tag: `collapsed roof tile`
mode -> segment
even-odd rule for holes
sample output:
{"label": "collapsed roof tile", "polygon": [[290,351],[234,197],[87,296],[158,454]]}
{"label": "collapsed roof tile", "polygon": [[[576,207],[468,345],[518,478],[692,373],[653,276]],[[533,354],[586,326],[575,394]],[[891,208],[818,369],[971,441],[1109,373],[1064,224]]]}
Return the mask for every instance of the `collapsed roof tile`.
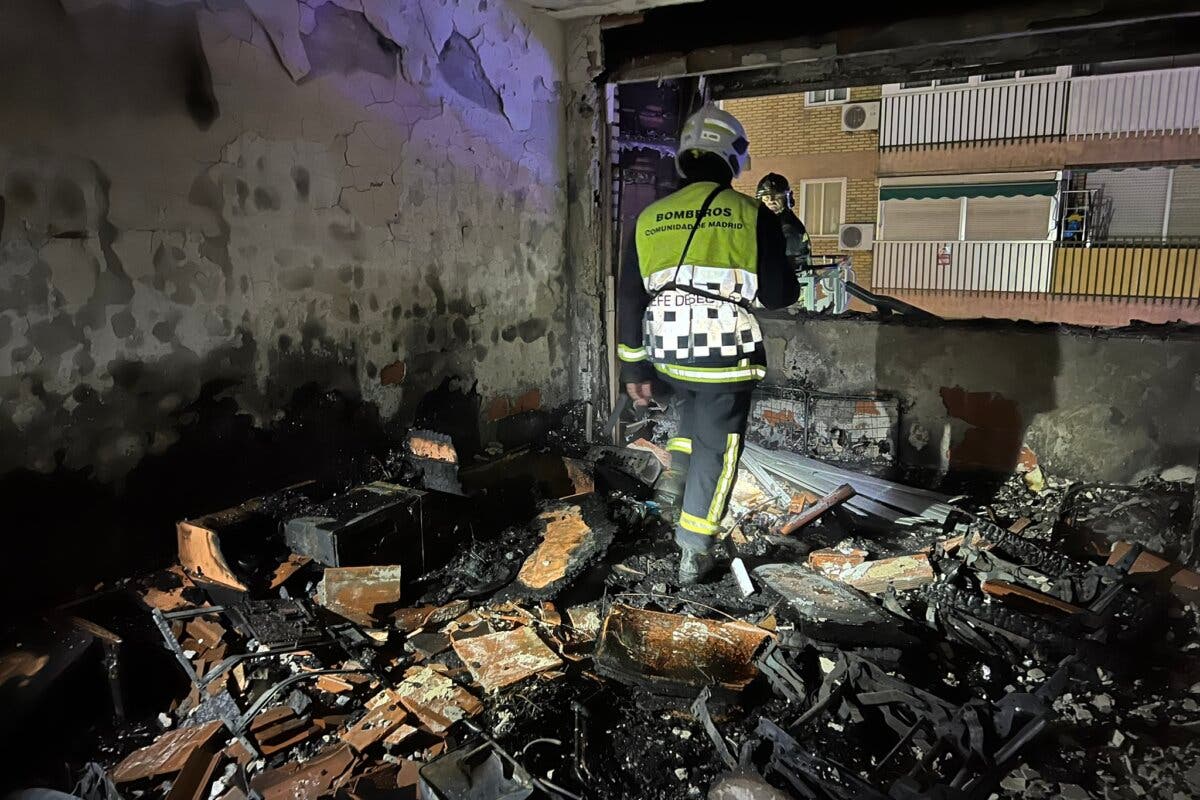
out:
{"label": "collapsed roof tile", "polygon": [[367,703],[368,712],[342,735],[342,739],[357,752],[361,752],[390,734],[408,718],[407,712],[400,703],[399,697],[393,690],[385,689]]}
{"label": "collapsed roof tile", "polygon": [[118,784],[174,773],[181,770],[192,753],[210,743],[223,727],[221,721],[213,721],[203,725],[178,729],[166,732],[151,744],[130,754],[112,770],[112,779]]}
{"label": "collapsed roof tile", "polygon": [[832,573],[827,571],[826,574],[861,591],[874,595],[885,593],[889,587],[899,591],[916,588],[934,582],[935,576],[926,554],[912,554],[883,559],[863,562]]}
{"label": "collapsed roof tile", "polygon": [[460,719],[478,714],[484,708],[479,700],[450,679],[428,667],[410,670],[403,681],[394,690],[403,705],[433,733],[440,734],[446,731],[452,724]]}
{"label": "collapsed roof tile", "polygon": [[251,787],[262,795],[265,800],[310,800],[330,796],[342,777],[347,773],[355,761],[354,753],[348,745],[340,744],[325,749],[306,762],[291,762],[274,769],[265,770],[251,780]]}

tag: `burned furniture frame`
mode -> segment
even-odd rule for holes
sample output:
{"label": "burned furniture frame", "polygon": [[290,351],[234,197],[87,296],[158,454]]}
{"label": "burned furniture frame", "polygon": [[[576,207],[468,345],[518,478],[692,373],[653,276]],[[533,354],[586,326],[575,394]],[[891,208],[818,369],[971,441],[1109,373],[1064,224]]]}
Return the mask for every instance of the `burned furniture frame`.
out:
{"label": "burned furniture frame", "polygon": [[[337,646],[342,648],[348,659],[357,657],[346,644],[343,636],[321,623],[303,604],[293,601],[296,608],[303,611],[318,633],[297,637],[290,641],[272,643],[259,652],[237,654],[224,658],[202,676],[197,673],[171,628],[171,623],[217,614],[228,614],[245,633],[249,620],[244,610],[222,606],[212,606],[168,612],[153,608],[151,615],[164,641],[164,646],[173,653],[194,687],[204,693],[216,679],[242,663],[276,658],[316,646]],[[264,691],[244,713],[235,713],[235,709],[221,707],[216,714],[233,736],[256,758],[260,751],[245,733],[251,722],[268,703],[283,690],[301,681],[331,674],[373,674],[373,670],[367,667],[322,669],[302,672],[281,680]],[[347,627],[354,628],[353,623],[346,623]]]}
{"label": "burned furniture frame", "polygon": [[[766,769],[782,776],[803,798],[881,800],[885,795],[839,764],[806,751],[794,736],[827,711],[840,706],[854,721],[863,721],[862,710],[877,709],[887,727],[899,736],[896,742],[874,767],[870,777],[878,777],[909,743],[918,742],[923,752],[906,774],[893,781],[885,797],[894,800],[912,800],[933,796],[979,800],[988,797],[1025,748],[1047,729],[1057,716],[1052,706],[1065,688],[1072,668],[1084,658],[1079,649],[1062,659],[1053,675],[1034,692],[1014,691],[994,702],[975,699],[956,707],[883,671],[872,662],[845,651],[818,691],[811,707],[786,728],[768,719],[759,720],[757,745],[770,745]],[[1101,625],[1083,638],[1085,644],[1097,649],[1111,638],[1115,615],[1130,605],[1128,569],[1138,555],[1135,547],[1104,576],[1111,581],[1099,591],[1085,612]],[[791,699],[796,693],[796,685],[789,679],[792,672],[780,653],[767,650],[758,662],[778,694]],[[945,756],[956,758],[957,770],[947,779],[930,784],[932,766]],[[700,697],[695,708],[714,742],[720,741]],[[741,763],[747,765],[756,743],[752,740],[743,747]],[[1001,634],[1017,636],[996,626],[988,626]]]}
{"label": "burned furniture frame", "polygon": [[[758,745],[769,745],[766,769],[782,776],[801,797],[870,800],[888,797],[898,800],[923,797],[936,788],[945,796],[981,800],[989,795],[1022,750],[1047,728],[1056,715],[1052,704],[1065,687],[1072,658],[1065,661],[1050,680],[1035,692],[1013,692],[993,703],[977,699],[956,706],[890,675],[868,660],[845,652],[820,688],[813,706],[786,728],[764,717],[757,727]],[[893,782],[886,795],[838,763],[812,754],[796,737],[821,715],[839,706],[855,722],[865,722],[864,710],[875,710],[898,739],[872,770],[871,777],[879,776],[907,745],[916,741],[924,752],[906,773]],[[955,759],[957,770],[945,780],[936,780],[932,766],[945,756]],[[755,744],[752,740],[742,753],[743,766],[751,758]]]}

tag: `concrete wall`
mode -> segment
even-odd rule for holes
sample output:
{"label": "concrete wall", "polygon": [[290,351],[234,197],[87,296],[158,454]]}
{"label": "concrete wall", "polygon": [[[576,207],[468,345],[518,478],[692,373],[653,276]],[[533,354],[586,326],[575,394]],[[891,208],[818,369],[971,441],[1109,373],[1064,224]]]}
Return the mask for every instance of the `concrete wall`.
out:
{"label": "concrete wall", "polygon": [[1051,473],[1093,481],[1129,481],[1145,471],[1195,462],[1200,436],[1200,332],[1162,330],[1106,332],[1033,324],[948,322],[932,326],[909,326],[862,319],[773,318],[763,322],[770,361],[769,382],[799,384],[834,393],[886,392],[901,398],[903,411],[900,457],[907,464],[938,469],[1012,471],[1019,461],[1034,457]]}
{"label": "concrete wall", "polygon": [[594,49],[566,51],[563,24],[511,0],[8,0],[0,24],[0,488],[12,528],[40,532],[16,541],[11,558],[33,572],[55,548],[70,547],[72,568],[172,548],[170,520],[220,507],[288,481],[327,474],[367,452],[386,452],[391,434],[414,422],[451,430],[467,452],[492,436],[489,419],[540,404],[546,408],[604,392],[598,258],[567,257],[568,216],[588,239],[599,207],[596,175],[569,186],[566,159],[585,165],[594,159]]}
{"label": "concrete wall", "polygon": [[104,480],[118,479],[148,454],[164,452],[177,440],[181,413],[212,380],[260,425],[268,425],[298,386],[310,380],[362,397],[386,420],[410,418],[424,394],[445,382],[480,393],[483,405],[538,388],[546,405],[567,400],[566,316],[564,272],[567,198],[563,34],[559,23],[506,0],[479,3],[267,0],[135,3],[101,0],[17,0],[6,4],[0,51],[0,470],[90,466]]}

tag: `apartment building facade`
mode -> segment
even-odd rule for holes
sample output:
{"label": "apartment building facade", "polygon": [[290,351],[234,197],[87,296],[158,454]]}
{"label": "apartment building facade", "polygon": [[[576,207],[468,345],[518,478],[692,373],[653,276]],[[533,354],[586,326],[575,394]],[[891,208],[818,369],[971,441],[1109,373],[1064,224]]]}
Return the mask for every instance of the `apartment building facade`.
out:
{"label": "apartment building facade", "polygon": [[[1176,312],[1162,304],[1181,304],[1176,318],[1195,318],[1200,280],[1200,64],[1114,64],[1056,68],[729,101],[724,105],[746,123],[752,144],[752,169],[740,184],[748,190],[763,173],[780,171],[797,187],[797,211],[808,222],[810,185],[845,185],[845,205],[836,226],[826,205],[817,251],[850,256],[860,282],[882,292],[903,296],[914,293],[941,313],[954,308],[956,316],[1021,316],[1011,298],[1031,303],[1051,298],[1154,303],[1161,320]],[[1075,319],[1062,303],[1042,317],[1067,322],[1092,322],[1106,318],[1094,313]],[[848,241],[871,241],[868,252],[847,248]],[[855,236],[837,239],[846,224],[858,229]]]}
{"label": "apartment building facade", "polygon": [[879,104],[882,88],[868,86],[723,101],[723,106],[742,121],[751,144],[751,168],[736,181],[734,187],[752,196],[760,177],[772,172],[784,175],[792,185],[796,211],[810,232],[814,255],[850,257],[858,282],[869,287],[872,283],[873,254],[869,243],[854,250],[845,250],[839,242],[840,226],[854,222],[874,225],[877,215],[879,156],[879,132],[877,126],[867,124],[860,130],[845,130],[843,114],[847,104]]}

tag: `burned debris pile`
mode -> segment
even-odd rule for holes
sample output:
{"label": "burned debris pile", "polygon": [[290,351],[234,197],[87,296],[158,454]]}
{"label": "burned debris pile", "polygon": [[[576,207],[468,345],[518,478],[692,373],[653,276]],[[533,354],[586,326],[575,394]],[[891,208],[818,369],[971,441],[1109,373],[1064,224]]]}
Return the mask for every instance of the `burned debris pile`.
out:
{"label": "burned debris pile", "polygon": [[[8,752],[30,752],[24,769],[10,769],[7,788],[48,786],[86,800],[162,797],[193,800],[418,797],[445,800],[512,798],[949,798],[1030,797],[1180,798],[1200,795],[1199,575],[1191,570],[1186,518],[1191,486],[1156,481],[1133,487],[1073,486],[1040,476],[1036,488],[1018,476],[985,505],[893,482],[867,462],[887,452],[876,436],[867,447],[846,446],[854,469],[808,458],[777,431],[771,448],[747,445],[725,526],[730,569],[700,586],[677,585],[670,510],[653,501],[653,484],[671,456],[649,440],[623,447],[525,448],[462,465],[448,437],[415,430],[376,481],[338,490],[302,483],[177,525],[178,565],[95,591],[61,608],[0,657],[7,735],[65,717],[58,740],[11,744]],[[837,457],[838,434],[818,439],[826,459]],[[85,691],[94,699],[89,716],[76,696]],[[27,797],[67,797],[27,788]]]}

